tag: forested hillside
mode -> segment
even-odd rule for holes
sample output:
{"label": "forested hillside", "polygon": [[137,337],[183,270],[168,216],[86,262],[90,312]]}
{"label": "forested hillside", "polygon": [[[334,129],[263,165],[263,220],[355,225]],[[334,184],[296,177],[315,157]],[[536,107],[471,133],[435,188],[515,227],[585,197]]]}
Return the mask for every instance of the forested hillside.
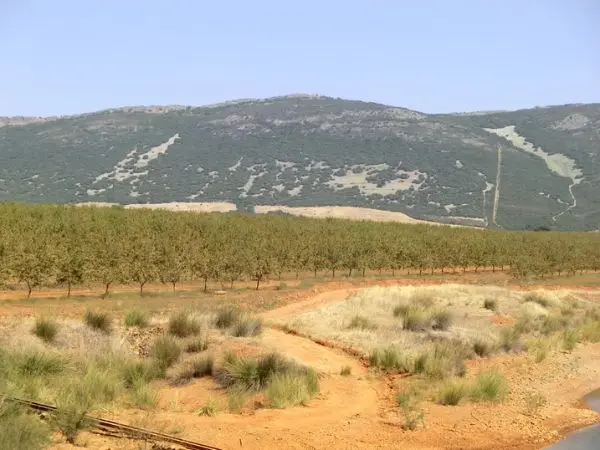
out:
{"label": "forested hillside", "polygon": [[124,204],[186,201],[235,203],[239,209],[251,211],[255,205],[319,206],[324,205],[346,205],[398,211],[420,219],[510,229],[545,226],[550,228],[591,230],[600,228],[600,105],[571,105],[487,114],[432,115],[386,105],[318,96],[286,96],[261,100],[247,100],[205,107],[123,108],[64,118],[4,118],[0,124],[0,200],[12,201],[68,203],[98,201]]}
{"label": "forested hillside", "polygon": [[331,275],[364,273],[366,269],[390,272],[404,268],[422,274],[432,269],[459,270],[467,268],[492,267],[496,270],[510,270],[517,278],[600,269],[600,233],[512,232],[433,226],[267,216],[234,213],[220,214],[203,214],[112,208],[5,204],[0,207],[0,283],[6,285],[21,283],[31,289],[42,286],[58,286],[97,285],[108,292],[114,283],[138,283],[141,289],[150,282],[178,283],[185,280],[218,280],[232,284],[241,279],[254,279],[258,284],[268,278],[278,278],[282,273],[327,272]]}

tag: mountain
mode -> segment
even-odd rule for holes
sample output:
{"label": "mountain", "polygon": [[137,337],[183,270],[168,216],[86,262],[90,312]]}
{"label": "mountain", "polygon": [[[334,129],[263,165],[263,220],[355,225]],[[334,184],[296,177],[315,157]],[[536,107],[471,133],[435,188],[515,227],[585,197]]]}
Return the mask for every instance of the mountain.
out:
{"label": "mountain", "polygon": [[201,107],[167,106],[119,108],[75,116],[46,118],[0,118],[0,201],[79,203],[84,202],[147,203],[184,202],[230,202],[247,211],[258,205],[312,206],[354,206],[401,212],[423,220],[515,229],[530,227],[591,230],[600,228],[600,104],[578,104],[518,110],[452,114],[429,114],[381,104],[312,95],[295,95],[256,100],[242,100]]}

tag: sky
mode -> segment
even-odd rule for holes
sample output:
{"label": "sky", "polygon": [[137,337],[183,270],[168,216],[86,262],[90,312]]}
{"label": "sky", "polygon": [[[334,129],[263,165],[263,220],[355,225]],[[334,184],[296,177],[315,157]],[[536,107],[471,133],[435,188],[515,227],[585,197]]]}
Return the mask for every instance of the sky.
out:
{"label": "sky", "polygon": [[130,105],[201,105],[241,98],[259,98],[296,93],[316,93],[329,96],[378,102],[432,113],[524,108],[554,104],[600,102],[600,0],[393,0],[213,1],[205,0],[0,0],[0,116],[26,115],[31,116],[64,115]]}

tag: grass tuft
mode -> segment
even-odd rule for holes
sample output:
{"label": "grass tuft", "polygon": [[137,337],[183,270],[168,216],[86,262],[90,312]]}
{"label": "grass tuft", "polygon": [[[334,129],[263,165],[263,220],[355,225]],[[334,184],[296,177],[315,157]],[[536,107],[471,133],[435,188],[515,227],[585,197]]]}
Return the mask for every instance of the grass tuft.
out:
{"label": "grass tuft", "polygon": [[239,321],[241,317],[241,314],[239,310],[235,308],[226,308],[217,312],[217,315],[215,321],[215,326],[220,329],[225,329],[229,328]]}
{"label": "grass tuft", "polygon": [[34,377],[41,376],[47,376],[59,374],[65,369],[65,361],[59,356],[38,351],[27,351],[20,354],[16,354],[16,366],[18,373],[24,376]]}
{"label": "grass tuft", "polygon": [[134,327],[143,328],[147,327],[149,322],[147,314],[143,312],[136,310],[128,312],[125,318],[124,322],[126,327]]}
{"label": "grass tuft", "polygon": [[248,317],[240,317],[237,322],[235,322],[232,328],[231,333],[234,337],[244,337],[257,336],[261,334],[263,329],[263,324],[262,319],[258,318]]}
{"label": "grass tuft", "polygon": [[350,376],[352,371],[351,367],[349,366],[344,366],[341,368],[340,375],[343,376]]}
{"label": "grass tuft", "polygon": [[168,332],[172,335],[181,338],[183,338],[194,335],[198,335],[201,331],[200,323],[187,311],[181,311],[173,314],[169,317]]}
{"label": "grass tuft", "polygon": [[365,317],[360,315],[355,315],[348,326],[349,329],[371,330],[375,330],[378,326]]}
{"label": "grass tuft", "polygon": [[432,327],[435,330],[447,331],[450,327],[452,323],[453,318],[451,312],[447,310],[437,310],[431,315]]}
{"label": "grass tuft", "polygon": [[497,300],[495,299],[488,298],[484,300],[483,307],[488,310],[495,312],[499,309],[498,308]]}
{"label": "grass tuft", "polygon": [[199,378],[207,376],[212,376],[214,371],[214,357],[211,355],[207,355],[209,356],[200,357],[193,360],[191,364],[193,378]]}
{"label": "grass tuft", "polygon": [[203,351],[208,348],[208,341],[203,336],[199,338],[195,338],[185,343],[185,351],[188,353],[198,353]]}
{"label": "grass tuft", "polygon": [[477,378],[474,386],[472,387],[470,395],[472,400],[478,402],[500,402],[505,398],[508,392],[508,387],[506,379],[502,373],[493,370],[480,374]]}
{"label": "grass tuft", "polygon": [[91,311],[87,310],[84,316],[84,321],[90,328],[101,331],[107,334],[111,332],[111,318],[107,313]]}
{"label": "grass tuft", "polygon": [[0,402],[0,449],[31,450],[40,450],[46,447],[50,442],[50,428],[37,417],[18,406]]}
{"label": "grass tuft", "polygon": [[214,401],[210,401],[200,407],[196,412],[197,416],[203,416],[214,417],[217,413],[218,409],[216,404]]}
{"label": "grass tuft", "polygon": [[562,337],[562,345],[564,350],[570,352],[574,350],[579,340],[580,336],[578,330],[572,329],[568,329],[563,332]]}
{"label": "grass tuft", "polygon": [[372,352],[369,358],[369,362],[372,367],[388,371],[397,371],[400,373],[409,373],[409,365],[407,360],[400,355],[398,349],[392,346],[381,349],[377,349]]}
{"label": "grass tuft", "polygon": [[524,302],[532,302],[536,303],[545,308],[547,308],[551,306],[551,302],[545,297],[541,295],[531,293],[533,294],[527,294],[523,299]]}
{"label": "grass tuft", "polygon": [[52,319],[40,317],[41,318],[37,318],[34,326],[32,330],[32,333],[47,343],[53,342],[58,332],[58,325],[56,321]]}
{"label": "grass tuft", "polygon": [[457,380],[453,380],[444,383],[441,387],[439,391],[437,400],[439,404],[444,405],[458,405],[462,399],[468,395],[468,388],[464,382]]}
{"label": "grass tuft", "polygon": [[166,335],[157,337],[151,350],[151,354],[157,366],[164,369],[172,366],[179,358],[181,353],[181,349],[176,341],[173,337]]}
{"label": "grass tuft", "polygon": [[490,356],[493,352],[494,350],[493,345],[486,341],[482,340],[476,340],[473,344],[473,350],[475,354],[481,357],[486,357]]}
{"label": "grass tuft", "polygon": [[310,400],[316,393],[311,390],[315,384],[314,380],[318,377],[315,372],[309,370],[303,373],[276,373],[271,379],[267,389],[267,397],[272,408],[282,409],[290,406],[303,405],[307,405]]}
{"label": "grass tuft", "polygon": [[409,307],[409,308],[403,317],[403,329],[411,331],[418,332],[425,331],[430,325],[430,319],[428,315],[424,309],[417,307]]}

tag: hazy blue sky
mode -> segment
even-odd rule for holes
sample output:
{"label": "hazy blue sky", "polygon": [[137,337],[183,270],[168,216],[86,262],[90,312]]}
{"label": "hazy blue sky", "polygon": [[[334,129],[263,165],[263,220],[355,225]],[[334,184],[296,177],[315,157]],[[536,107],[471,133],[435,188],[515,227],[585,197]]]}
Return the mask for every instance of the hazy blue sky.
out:
{"label": "hazy blue sky", "polygon": [[517,108],[551,104],[600,101],[600,0],[412,0],[227,1],[179,0],[0,0],[0,116],[67,114],[125,105],[152,104],[204,104],[244,97],[262,97],[303,92],[375,101],[432,112]]}

